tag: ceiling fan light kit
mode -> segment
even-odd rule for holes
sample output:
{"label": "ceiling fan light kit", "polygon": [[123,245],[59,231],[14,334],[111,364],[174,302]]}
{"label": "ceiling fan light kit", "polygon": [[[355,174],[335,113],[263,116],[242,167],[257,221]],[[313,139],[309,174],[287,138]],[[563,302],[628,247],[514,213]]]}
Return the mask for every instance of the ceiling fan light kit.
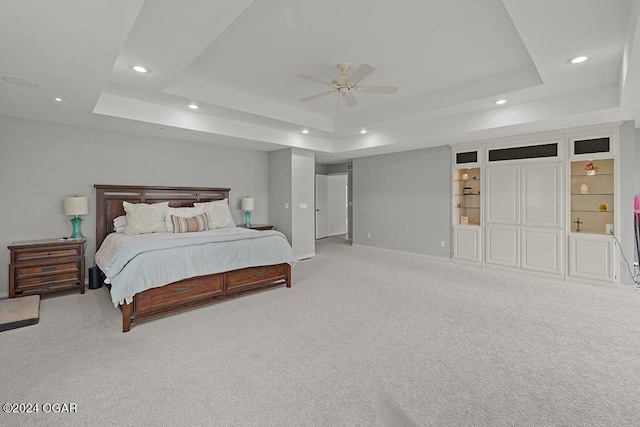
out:
{"label": "ceiling fan light kit", "polygon": [[330,82],[326,82],[316,77],[303,75],[298,75],[298,77],[312,82],[332,87],[332,90],[307,97],[302,99],[302,101],[309,101],[333,93],[339,93],[343,98],[348,107],[353,107],[359,104],[353,92],[365,93],[388,94],[394,94],[398,90],[397,86],[359,86],[358,83],[372,73],[375,69],[370,65],[366,64],[362,64],[350,74],[351,68],[351,64],[347,63],[341,63],[337,65],[341,75],[334,77]]}

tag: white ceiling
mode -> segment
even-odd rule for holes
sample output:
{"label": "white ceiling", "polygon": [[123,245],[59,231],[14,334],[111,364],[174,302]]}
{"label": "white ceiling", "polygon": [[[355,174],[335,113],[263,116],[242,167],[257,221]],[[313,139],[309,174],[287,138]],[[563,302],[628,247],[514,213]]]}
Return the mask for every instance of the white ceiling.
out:
{"label": "white ceiling", "polygon": [[[289,147],[315,150],[318,161],[335,162],[363,156],[626,119],[636,119],[640,106],[640,46],[637,25],[640,12],[640,0],[321,0],[188,0],[66,0],[60,3],[37,0],[3,0],[0,4],[0,77],[17,77],[38,83],[38,87],[27,87],[0,80],[0,114],[269,151]],[[348,108],[337,93],[305,102],[300,99],[331,89],[296,76],[309,74],[327,82],[339,74],[337,63],[371,64],[376,70],[360,83],[366,85],[398,85],[399,91],[394,95],[357,93],[358,107]],[[579,65],[570,64],[571,57],[586,53],[591,59]],[[143,76],[130,68],[139,63],[152,70]],[[185,106],[194,101],[202,108],[192,112]],[[492,102],[503,97],[510,101],[501,107]]]}

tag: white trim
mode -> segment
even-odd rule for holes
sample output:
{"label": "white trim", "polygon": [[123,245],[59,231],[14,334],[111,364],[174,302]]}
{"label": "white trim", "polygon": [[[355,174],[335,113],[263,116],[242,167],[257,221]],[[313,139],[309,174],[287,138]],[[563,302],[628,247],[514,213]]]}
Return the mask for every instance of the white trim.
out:
{"label": "white trim", "polygon": [[314,252],[312,253],[300,255],[296,255],[297,260],[300,261],[311,258],[316,256],[316,253]]}
{"label": "white trim", "polygon": [[0,299],[5,299],[9,298],[9,293],[7,292],[2,292],[4,293],[0,293]]}
{"label": "white trim", "polygon": [[419,256],[420,257],[433,259],[446,261],[450,261],[452,260],[451,256],[447,257],[443,257],[432,255],[418,253],[414,252],[398,250],[391,249],[373,246],[364,245],[358,244],[352,244],[352,247],[356,247],[361,248],[378,250],[388,252],[400,254]]}

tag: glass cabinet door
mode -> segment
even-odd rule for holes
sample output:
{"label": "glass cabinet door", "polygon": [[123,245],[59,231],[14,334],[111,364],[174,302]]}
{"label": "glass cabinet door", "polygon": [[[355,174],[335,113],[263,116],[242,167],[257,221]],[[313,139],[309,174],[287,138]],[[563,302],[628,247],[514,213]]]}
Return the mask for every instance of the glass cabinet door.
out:
{"label": "glass cabinet door", "polygon": [[575,233],[600,234],[610,234],[613,229],[614,223],[614,159],[602,159],[600,160],[584,160],[571,162],[570,191],[571,232]]}
{"label": "glass cabinet door", "polygon": [[472,168],[459,168],[455,170],[454,179],[454,225],[469,225],[480,226],[481,190],[481,179],[479,166]]}

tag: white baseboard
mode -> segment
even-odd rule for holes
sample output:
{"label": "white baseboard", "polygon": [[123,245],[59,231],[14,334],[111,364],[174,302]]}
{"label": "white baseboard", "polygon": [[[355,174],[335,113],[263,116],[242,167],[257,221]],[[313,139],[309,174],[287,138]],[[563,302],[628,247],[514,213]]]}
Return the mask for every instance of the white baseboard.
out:
{"label": "white baseboard", "polygon": [[316,256],[316,253],[314,252],[312,253],[300,255],[297,255],[297,260],[299,261],[311,258]]}
{"label": "white baseboard", "polygon": [[2,292],[4,293],[0,293],[0,299],[5,299],[9,298],[9,293],[7,292]]}
{"label": "white baseboard", "polygon": [[438,260],[450,261],[453,259],[450,257],[443,257],[432,255],[418,253],[414,252],[397,250],[372,246],[357,244],[353,243],[351,247],[357,247],[382,251],[393,253],[411,255]]}

